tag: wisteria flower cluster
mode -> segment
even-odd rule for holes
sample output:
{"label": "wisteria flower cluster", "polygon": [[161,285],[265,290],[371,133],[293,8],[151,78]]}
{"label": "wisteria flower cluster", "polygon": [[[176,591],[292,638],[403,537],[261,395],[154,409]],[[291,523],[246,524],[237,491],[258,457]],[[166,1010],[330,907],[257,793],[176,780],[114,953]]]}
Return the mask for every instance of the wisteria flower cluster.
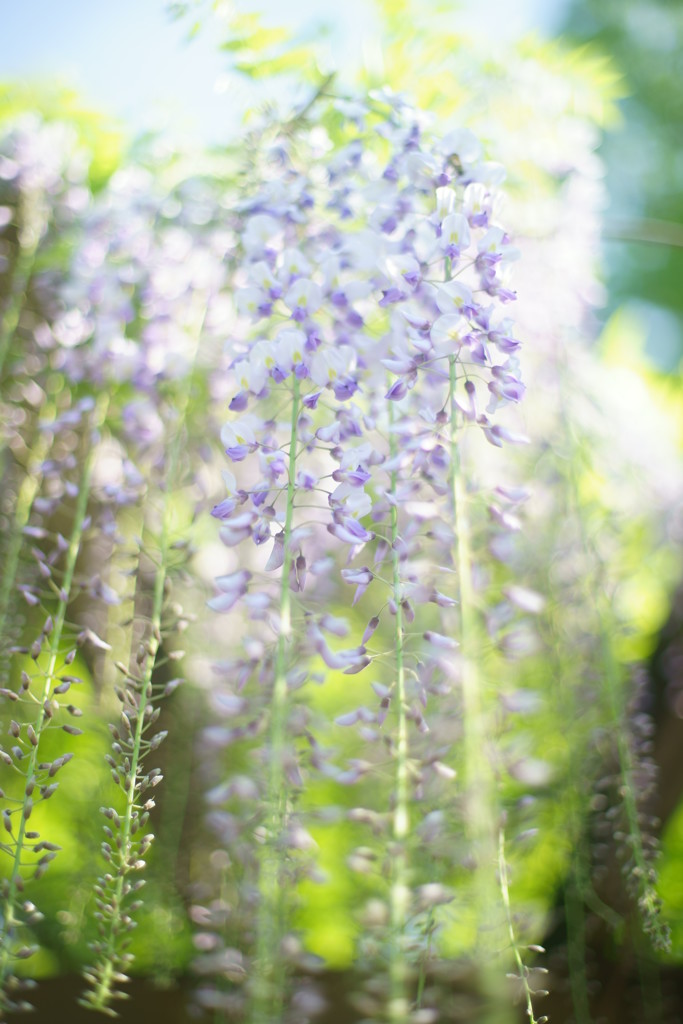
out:
{"label": "wisteria flower cluster", "polygon": [[[237,779],[220,784],[209,797],[216,808],[260,793],[263,813],[243,825],[258,836],[257,919],[251,963],[250,995],[253,1020],[270,1020],[283,997],[283,943],[299,948],[292,931],[291,893],[302,873],[315,872],[314,859],[300,854],[315,845],[296,807],[310,771],[348,785],[377,769],[370,760],[339,764],[325,746],[304,690],[319,663],[346,676],[377,671],[384,679],[373,683],[364,704],[337,717],[337,726],[359,726],[365,745],[388,742],[393,782],[386,822],[388,889],[384,944],[389,964],[388,990],[372,1002],[372,1013],[397,1021],[410,1019],[408,923],[423,909],[449,901],[442,886],[414,871],[410,809],[414,794],[432,788],[429,779],[452,781],[463,756],[453,738],[464,730],[464,797],[474,807],[494,800],[487,769],[479,765],[483,707],[476,667],[480,641],[469,520],[475,474],[465,467],[465,435],[476,428],[495,447],[524,439],[499,421],[498,409],[523,398],[518,339],[504,307],[515,298],[509,275],[518,253],[499,221],[501,166],[486,162],[476,137],[460,128],[439,139],[401,98],[382,92],[362,102],[338,102],[328,115],[341,121],[346,143],[327,158],[325,131],[311,130],[305,156],[277,134],[267,141],[261,187],[243,204],[242,255],[235,296],[245,334],[232,338],[234,390],[221,438],[230,464],[224,473],[229,495],[214,508],[222,542],[232,553],[209,606],[223,614],[242,606],[250,621],[241,654],[220,667],[224,682],[213,700],[232,724],[210,734],[223,747],[246,741],[262,767],[247,787]],[[351,621],[326,609],[325,593],[335,575],[353,588],[351,604],[371,608],[359,643],[339,650],[335,639],[354,632]],[[490,521],[502,532],[518,527],[514,509],[524,495],[500,486],[487,505]],[[214,823],[232,852],[235,815],[213,811]],[[450,725],[426,740],[431,715]],[[475,848],[484,843],[493,812],[473,838]],[[205,939],[214,964],[220,938]],[[243,837],[236,847],[246,859],[254,853]],[[485,852],[472,853],[486,872]],[[234,993],[221,997],[231,1007]]]}
{"label": "wisteria flower cluster", "polygon": [[[630,705],[628,586],[637,531],[674,530],[675,457],[634,432],[621,395],[610,404],[595,360],[577,340],[595,283],[591,263],[596,190],[588,141],[563,121],[538,160],[556,193],[543,214],[558,220],[546,239],[526,238],[525,181],[503,194],[504,173],[471,130],[425,113],[388,88],[340,98],[329,80],[289,119],[268,112],[253,120],[238,147],[198,158],[144,145],[96,185],[77,129],[34,119],[18,121],[0,140],[0,556],[0,702],[6,713],[1,747],[0,1014],[29,1008],[38,946],[84,971],[86,1008],[113,1015],[134,970],[193,971],[193,1013],[254,1024],[309,1021],[327,1012],[334,968],[346,969],[340,1018],[402,1024],[515,1019],[515,1000],[536,1024],[550,974],[569,975],[577,1021],[591,1019],[590,938],[600,927],[646,933],[658,949],[668,944],[655,886],[656,790],[644,684]],[[560,879],[567,931],[547,958],[537,942],[554,927],[546,915]],[[507,123],[482,132],[512,164],[524,145]],[[637,461],[659,504],[649,518],[639,511],[640,489],[621,485]],[[55,891],[78,871],[67,903],[55,918]],[[570,269],[562,237],[571,235],[581,247]],[[538,115],[563,102],[548,84]],[[538,87],[517,68],[521,95]]]}
{"label": "wisteria flower cluster", "polygon": [[[101,686],[112,670],[123,677],[115,692],[123,708],[119,722],[111,725],[113,748],[107,759],[120,794],[104,807],[106,839],[101,852],[109,870],[95,882],[98,930],[85,1005],[106,1011],[116,997],[132,955],[127,952],[147,850],[155,836],[142,830],[155,803],[148,791],[161,781],[161,771],[144,763],[166,735],[156,727],[162,697],[170,695],[182,679],[157,679],[165,664],[183,655],[167,645],[188,622],[179,603],[169,601],[171,582],[188,562],[188,538],[176,536],[173,502],[188,480],[187,423],[200,335],[209,348],[212,309],[225,276],[226,232],[215,230],[217,197],[213,182],[183,178],[178,185],[154,190],[150,174],[142,170],[116,175],[96,201],[86,184],[87,165],[73,157],[74,135],[55,126],[24,125],[4,140],[10,154],[2,158],[8,233],[7,302],[3,324],[5,434],[2,453],[9,481],[0,613],[3,671],[12,673],[11,657],[27,659],[18,689],[8,686],[2,694],[22,711],[11,721],[12,749],[2,751],[3,762],[25,781],[6,785],[4,820],[11,866],[2,888],[1,1009],[20,1009],[26,980],[15,974],[15,963],[33,951],[24,934],[42,915],[22,894],[29,872],[38,879],[61,847],[42,836],[32,808],[58,791],[57,774],[75,755],[67,749],[50,758],[56,727],[75,737],[83,732],[68,717],[83,719],[83,702],[61,697],[90,670]],[[12,600],[18,592],[28,612],[29,624],[24,626]],[[15,641],[36,628],[38,632],[27,646]],[[61,244],[61,259],[48,257]],[[25,545],[32,545],[27,566]]]}

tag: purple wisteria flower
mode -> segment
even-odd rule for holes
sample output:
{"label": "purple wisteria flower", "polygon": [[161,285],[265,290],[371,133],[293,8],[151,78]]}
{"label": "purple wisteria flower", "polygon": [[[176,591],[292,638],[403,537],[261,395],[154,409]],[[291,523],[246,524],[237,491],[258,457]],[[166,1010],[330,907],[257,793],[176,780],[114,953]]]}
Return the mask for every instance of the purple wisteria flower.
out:
{"label": "purple wisteria flower", "polygon": [[[267,1015],[275,997],[265,964],[280,961],[284,935],[273,935],[272,917],[287,922],[287,880],[314,869],[289,846],[296,798],[308,770],[347,786],[373,768],[357,759],[341,766],[317,737],[305,683],[315,678],[315,664],[348,676],[374,669],[394,676],[394,683],[375,681],[381,707],[352,709],[336,721],[357,726],[372,745],[393,725],[394,795],[389,837],[397,850],[389,904],[399,932],[407,922],[408,746],[416,765],[425,756],[431,700],[450,692],[469,652],[460,634],[472,567],[462,549],[463,438],[476,430],[496,447],[517,438],[497,418],[499,409],[520,401],[524,392],[512,322],[499,312],[499,302],[514,299],[507,278],[516,253],[497,218],[499,167],[482,162],[482,149],[472,134],[459,129],[439,140],[423,130],[422,118],[399,97],[383,95],[354,109],[349,142],[329,155],[319,126],[307,141],[306,159],[284,137],[277,140],[279,161],[242,205],[241,266],[236,274],[238,323],[226,346],[233,353],[228,400],[231,412],[221,430],[228,494],[213,509],[227,553],[225,574],[217,577],[213,610],[248,617],[244,645],[224,686],[240,700],[227,699],[226,744],[262,736],[257,781],[262,799],[258,819],[265,843],[257,859],[258,921],[250,996],[253,1013]],[[348,631],[325,603],[338,584],[354,586],[349,603],[371,609],[358,644],[339,648],[335,639]],[[440,748],[433,774],[441,780],[454,770],[445,762],[457,756],[439,726]],[[390,632],[389,653],[368,645]],[[404,954],[391,940],[392,973]],[[495,528],[511,528],[503,509]],[[452,700],[442,722],[458,711]]]}

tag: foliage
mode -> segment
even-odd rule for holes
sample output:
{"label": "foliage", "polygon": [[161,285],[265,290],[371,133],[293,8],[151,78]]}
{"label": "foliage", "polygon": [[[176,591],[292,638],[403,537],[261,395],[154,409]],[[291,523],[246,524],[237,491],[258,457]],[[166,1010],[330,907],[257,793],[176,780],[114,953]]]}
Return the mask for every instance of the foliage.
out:
{"label": "foliage", "polygon": [[683,310],[679,283],[683,269],[683,209],[679,187],[681,147],[679,126],[683,115],[683,94],[680,87],[683,14],[679,4],[661,0],[646,5],[635,2],[589,2],[571,6],[566,30],[569,38],[576,41],[590,40],[592,45],[611,55],[623,74],[627,98],[622,105],[623,119],[621,130],[606,138],[602,148],[610,188],[611,208],[607,225],[605,253],[610,291],[610,313],[621,304],[639,312],[647,327],[647,348],[649,356],[664,372],[677,369],[683,350]]}

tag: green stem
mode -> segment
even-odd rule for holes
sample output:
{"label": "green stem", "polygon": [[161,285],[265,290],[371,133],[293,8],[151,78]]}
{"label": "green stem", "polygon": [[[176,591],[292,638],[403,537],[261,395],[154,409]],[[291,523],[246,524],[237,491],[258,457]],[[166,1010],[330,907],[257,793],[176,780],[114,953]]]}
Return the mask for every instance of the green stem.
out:
{"label": "green stem", "polygon": [[[84,461],[71,535],[67,552],[61,588],[62,595],[54,619],[50,642],[50,653],[39,702],[40,710],[33,726],[35,735],[26,769],[26,777],[29,781],[34,777],[39,760],[40,742],[43,732],[52,720],[45,710],[55,678],[68,607],[78,555],[80,551],[89,497],[94,458],[94,446],[90,444]],[[28,797],[25,791],[8,888],[2,911],[3,931],[2,946],[0,953],[0,992],[3,991],[10,973],[10,936],[19,922],[16,913],[16,899],[20,884],[20,871],[26,835]],[[95,424],[99,427],[106,414],[106,402],[101,402],[96,409]]]}
{"label": "green stem", "polygon": [[193,780],[192,776],[193,738],[196,734],[197,703],[193,694],[188,693],[185,698],[182,688],[178,695],[179,699],[175,707],[175,716],[178,721],[183,723],[183,727],[174,744],[174,774],[168,781],[173,785],[166,784],[161,821],[159,827],[159,840],[164,850],[164,863],[165,885],[169,892],[175,896],[177,890],[176,883],[185,825],[185,818]]}
{"label": "green stem", "polygon": [[131,869],[129,862],[132,850],[131,837],[134,812],[142,810],[138,803],[140,783],[139,771],[146,710],[152,694],[152,676],[161,638],[161,624],[164,602],[169,526],[169,489],[165,495],[159,544],[159,565],[155,574],[152,609],[150,620],[150,634],[146,644],[147,658],[140,686],[135,728],[122,828],[120,834],[120,864],[111,902],[113,908],[102,959],[103,965],[99,980],[89,1004],[93,1009],[104,1010],[112,1000],[117,960],[117,951],[122,922],[125,880]]}
{"label": "green stem", "polygon": [[13,595],[20,555],[24,536],[23,532],[28,522],[34,501],[42,480],[41,466],[48,452],[51,439],[48,432],[40,434],[34,449],[30,456],[20,485],[14,510],[14,517],[5,551],[2,580],[0,584],[0,638],[4,638],[10,606],[10,602]]}
{"label": "green stem", "polygon": [[478,865],[491,845],[492,827],[490,783],[483,746],[485,735],[483,726],[481,684],[476,656],[476,649],[479,631],[472,578],[472,566],[469,525],[461,464],[455,396],[456,390],[456,357],[452,355],[449,361],[450,449],[450,484],[456,540],[455,545],[455,559],[459,583],[460,643],[462,682],[466,818]]}
{"label": "green stem", "polygon": [[[569,872],[564,894],[569,976],[576,1024],[591,1024],[590,1004],[586,966],[586,922],[585,905],[590,902],[591,885],[582,814],[581,782],[585,779],[586,754],[585,743],[580,744],[576,737],[568,733],[567,777],[569,781],[568,789],[562,794],[563,817],[569,840],[570,857]],[[543,590],[549,601],[549,611],[545,618],[548,625],[548,647],[558,713],[567,726],[581,719],[574,691],[567,683],[575,661],[575,653],[562,642],[556,611],[562,604],[554,595],[554,581],[548,572]],[[544,563],[549,567],[552,563],[552,550],[544,552]],[[568,659],[564,652],[566,647],[569,651]]]}
{"label": "green stem", "polygon": [[[126,771],[127,786],[121,829],[117,843],[119,868],[109,902],[111,907],[104,947],[100,954],[93,990],[85,995],[83,1003],[93,1009],[109,1012],[109,1005],[116,995],[114,988],[117,981],[121,937],[125,932],[123,925],[126,878],[135,869],[131,863],[133,851],[133,825],[143,808],[140,804],[144,733],[146,726],[146,712],[151,709],[153,691],[152,680],[162,636],[162,627],[171,540],[172,496],[177,483],[180,459],[184,438],[184,428],[191,396],[192,375],[189,371],[184,385],[177,398],[176,428],[165,465],[161,519],[151,612],[148,622],[148,636],[145,646],[146,656],[142,676],[137,685],[138,699],[129,766]],[[192,366],[202,333],[207,303],[201,294],[197,293],[190,313],[195,342]]]}
{"label": "green stem", "polygon": [[424,990],[426,984],[427,966],[431,957],[433,936],[435,923],[434,910],[432,906],[428,912],[423,933],[426,937],[426,946],[424,954],[421,959],[418,976],[416,999],[415,1005],[417,1010],[421,1009]]}
{"label": "green stem", "polygon": [[[19,250],[12,277],[10,297],[0,319],[0,379],[3,372],[6,359],[10,352],[18,325],[34,263],[41,233],[39,225],[30,221],[38,221],[36,216],[30,217],[33,212],[31,198],[24,195],[20,204],[21,220],[27,220],[26,225],[20,225]],[[25,243],[23,237],[28,232],[28,238]]]}
{"label": "green stem", "polygon": [[336,72],[331,72],[323,77],[313,94],[303,107],[294,114],[290,120],[284,123],[283,130],[286,134],[291,134],[305,119],[310,111],[324,94],[336,77]]}
{"label": "green stem", "polygon": [[[457,355],[451,354],[449,358],[449,423],[450,487],[455,535],[455,560],[459,583],[460,643],[462,674],[466,821],[469,825],[470,837],[476,846],[477,877],[481,876],[479,867],[484,850],[477,848],[492,844],[490,805],[487,791],[489,787],[484,768],[485,760],[482,756],[482,745],[485,738],[482,719],[481,684],[476,659],[476,644],[479,631],[472,580],[469,521],[467,515],[465,491],[461,463],[460,439],[458,428],[458,409],[456,403],[457,369]],[[445,269],[446,281],[451,277],[451,261],[447,258]]]}
{"label": "green stem", "polygon": [[[474,860],[473,890],[475,919],[478,924],[477,946],[480,950],[481,986],[489,1001],[483,1020],[503,1024],[510,1012],[507,1002],[503,1002],[501,989],[493,960],[496,943],[496,931],[491,925],[495,918],[498,901],[492,867],[496,861],[496,827],[499,817],[491,769],[486,748],[487,734],[484,703],[484,685],[477,659],[481,657],[482,633],[477,611],[472,576],[472,556],[466,494],[462,470],[456,401],[456,355],[449,357],[450,485],[455,535],[455,565],[459,582],[459,612],[463,738],[464,790],[464,824]],[[486,929],[488,939],[483,950],[482,924]]]}
{"label": "green stem", "polygon": [[298,423],[300,408],[300,386],[298,378],[294,375],[291,413],[285,522],[283,532],[283,560],[279,604],[280,628],[276,646],[268,748],[269,762],[266,833],[261,851],[259,879],[260,901],[257,922],[256,952],[252,993],[252,1015],[250,1024],[273,1024],[281,1018],[283,1005],[284,971],[280,947],[284,935],[285,899],[285,883],[282,877],[280,844],[287,818],[287,794],[284,771],[284,757],[286,741],[288,693],[286,680],[291,630],[291,598],[289,577],[292,563],[291,539],[294,508]]}
{"label": "green stem", "polygon": [[[392,876],[390,898],[391,939],[390,956],[390,986],[389,1021],[393,1024],[401,1024],[409,1019],[410,1008],[407,993],[408,973],[404,946],[410,894],[409,885],[409,869],[406,845],[410,827],[408,783],[408,721],[407,716],[404,655],[404,632],[400,562],[398,551],[398,509],[396,501],[398,486],[398,470],[393,468],[390,477],[391,493],[394,499],[391,505],[392,583],[395,608],[395,627],[394,632],[396,673],[395,696],[396,715],[395,778],[394,808],[392,819]],[[390,430],[390,457],[394,461],[398,453],[394,428],[394,405],[389,402]]]}
{"label": "green stem", "polygon": [[529,1024],[539,1024],[534,1012],[532,1002],[532,992],[528,981],[527,970],[521,956],[515,933],[510,901],[507,865],[505,854],[505,844],[504,831],[501,827],[499,831],[498,856],[498,868],[501,893],[506,914],[509,940],[518,970],[518,976],[523,988],[527,1008],[526,1015],[529,1020]]}

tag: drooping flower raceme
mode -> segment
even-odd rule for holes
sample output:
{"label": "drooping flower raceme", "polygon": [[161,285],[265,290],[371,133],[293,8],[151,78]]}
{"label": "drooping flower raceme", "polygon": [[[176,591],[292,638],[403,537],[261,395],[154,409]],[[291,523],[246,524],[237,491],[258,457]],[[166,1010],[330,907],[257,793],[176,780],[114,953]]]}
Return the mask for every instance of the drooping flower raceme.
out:
{"label": "drooping flower raceme", "polygon": [[[452,741],[439,747],[442,758],[426,755],[428,695],[447,694],[459,684],[467,727],[467,772],[472,775],[481,702],[468,653],[456,661],[473,600],[461,454],[463,426],[476,427],[496,447],[521,438],[497,421],[497,410],[523,396],[513,323],[499,308],[514,298],[508,275],[517,253],[497,220],[499,167],[485,162],[477,139],[462,129],[436,140],[402,99],[381,92],[363,104],[364,116],[338,128],[346,140],[329,158],[320,126],[311,131],[305,156],[273,131],[264,133],[264,185],[244,202],[243,257],[235,294],[245,333],[232,339],[234,392],[221,438],[230,464],[225,474],[229,494],[212,510],[230,556],[211,605],[217,611],[247,614],[243,652],[223,664],[222,704],[232,723],[212,734],[216,744],[259,741],[257,784],[263,801],[255,833],[260,839],[256,936],[248,967],[253,1020],[269,1020],[283,999],[285,949],[299,949],[291,931],[291,884],[312,866],[305,853],[313,842],[293,804],[311,767],[340,783],[360,779],[373,762],[338,765],[318,740],[316,719],[301,687],[321,661],[330,669],[354,676],[371,664],[389,678],[375,687],[381,708],[348,711],[339,724],[360,723],[366,739],[388,736],[385,719],[391,710],[394,783],[388,836],[391,848],[388,945],[389,987],[381,1002],[392,1021],[408,1019],[410,971],[403,939],[411,916],[411,790],[425,763],[437,779],[451,778]],[[376,605],[359,643],[338,650],[335,638],[348,635],[353,627],[323,605],[336,577],[355,587],[354,604],[369,588]],[[233,812],[215,810],[212,820],[231,850],[246,850],[244,830]],[[221,782],[210,797],[215,806],[240,804],[239,786]],[[205,992],[205,1002],[230,1007],[235,994]],[[375,631],[392,637],[388,653],[368,646]],[[502,493],[490,519],[508,527]],[[253,831],[253,791],[249,787],[249,829]],[[200,940],[217,957],[220,941]]]}
{"label": "drooping flower raceme", "polygon": [[[180,682],[159,683],[158,670],[165,660],[183,653],[167,649],[171,635],[186,624],[181,607],[168,599],[170,583],[187,560],[187,538],[175,536],[173,503],[188,478],[186,428],[192,390],[206,387],[194,371],[199,335],[208,349],[226,274],[230,232],[218,211],[224,187],[210,178],[153,176],[139,167],[119,172],[95,197],[89,191],[74,134],[57,125],[16,129],[0,142],[0,203],[0,226],[18,237],[9,276],[10,303],[3,306],[0,364],[6,359],[1,401],[9,413],[2,456],[21,483],[13,502],[9,486],[3,508],[14,516],[3,542],[4,570],[0,595],[0,637],[3,671],[10,655],[31,655],[16,689],[3,689],[3,698],[14,705],[12,753],[2,752],[7,772],[26,776],[23,794],[3,782],[9,873],[3,888],[0,936],[0,1004],[16,1007],[22,988],[13,976],[16,951],[31,952],[30,927],[40,915],[23,894],[28,867],[40,878],[59,849],[38,831],[33,807],[58,791],[57,772],[72,759],[69,748],[46,761],[44,737],[59,726],[71,737],[82,731],[65,716],[88,720],[79,703],[65,705],[62,695],[81,680],[72,664],[80,645],[98,658],[93,674],[100,684],[119,653],[131,661],[116,665],[124,684],[115,688],[124,710],[112,731],[114,742],[108,761],[119,793],[107,808],[103,854],[109,868],[96,889],[98,930],[87,1004],[106,1010],[118,993],[130,955],[125,951],[134,916],[144,854],[153,836],[143,830],[155,803],[147,791],[161,781],[160,771],[144,762],[166,733],[149,734],[160,712],[156,703]],[[44,613],[30,645],[11,648],[16,590],[34,614]],[[125,627],[126,652],[121,651],[107,609],[122,605],[131,612]],[[137,549],[131,571],[127,546]],[[25,570],[21,556],[35,567],[32,575]]]}

